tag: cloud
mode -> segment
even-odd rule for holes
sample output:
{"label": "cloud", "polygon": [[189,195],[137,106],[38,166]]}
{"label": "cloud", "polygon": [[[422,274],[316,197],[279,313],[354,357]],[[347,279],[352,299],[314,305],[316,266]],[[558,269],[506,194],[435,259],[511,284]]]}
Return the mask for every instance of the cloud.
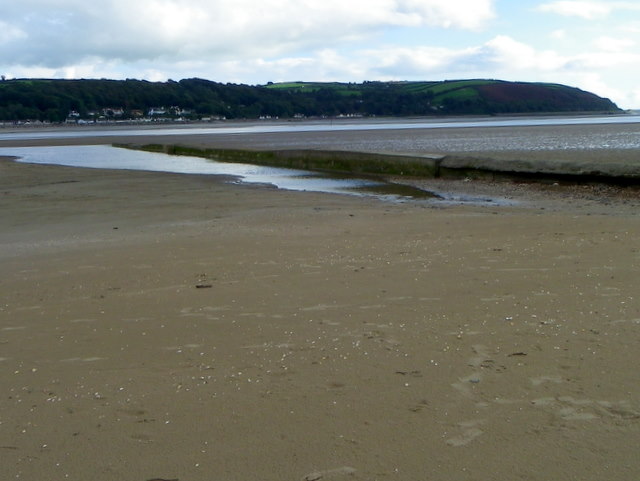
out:
{"label": "cloud", "polygon": [[420,16],[422,24],[446,28],[459,28],[473,30],[479,30],[489,21],[495,17],[495,13],[493,7],[493,1],[463,0],[444,1],[440,0],[406,0],[403,2],[398,2],[401,9],[410,9]]}
{"label": "cloud", "polygon": [[550,33],[549,37],[555,40],[564,40],[568,37],[567,32],[566,30],[562,29],[557,29]]}
{"label": "cloud", "polygon": [[560,82],[562,78],[571,78],[579,75],[585,78],[589,75],[616,77],[616,72],[622,69],[630,74],[631,78],[635,77],[635,73],[640,73],[640,54],[621,47],[628,45],[627,41],[616,39],[602,38],[595,42],[600,50],[593,50],[586,47],[585,51],[570,55],[564,55],[552,50],[538,50],[531,46],[505,36],[498,36],[483,45],[481,49],[486,60],[485,69],[495,71],[506,77],[513,77],[514,75],[533,80],[547,79]]}
{"label": "cloud", "polygon": [[82,62],[87,58],[114,59],[124,62],[151,61],[186,58],[216,60],[248,59],[290,54],[308,49],[330,48],[367,39],[388,28],[401,27],[479,30],[494,17],[493,5],[495,0],[326,0],[104,0],[100,2],[73,0],[23,0],[0,6],[0,15],[6,28],[0,28],[0,43],[3,47],[3,62],[9,65],[38,66],[57,68]]}
{"label": "cloud", "polygon": [[[546,50],[540,51],[531,46],[506,36],[497,36],[481,45],[457,49],[424,46],[412,47],[395,47],[373,48],[359,50],[350,58],[344,58],[335,52],[330,56],[325,54],[315,57],[308,57],[293,69],[299,68],[312,73],[311,77],[295,77],[299,78],[319,78],[318,74],[324,80],[337,80],[345,78],[345,65],[347,69],[347,78],[388,80],[433,79],[483,77],[488,78],[517,77],[521,79],[534,78],[546,75],[550,77],[559,70],[566,69],[574,58],[562,56],[556,52]],[[276,66],[273,62],[263,62],[260,68],[273,71]],[[288,59],[288,66],[294,65],[294,60]]]}
{"label": "cloud", "polygon": [[588,71],[593,71],[619,69],[623,69],[628,75],[637,77],[638,70],[637,66],[640,65],[640,54],[632,52],[595,52],[591,53],[587,53],[575,56],[569,64],[570,68]]}
{"label": "cloud", "polygon": [[640,33],[640,21],[633,21],[635,22],[631,22],[624,24],[618,26],[618,31],[621,32],[633,34],[635,35]]}
{"label": "cloud", "polygon": [[632,99],[632,98],[619,89],[612,87],[604,80],[600,74],[596,73],[584,73],[577,77],[578,81],[584,90],[591,92],[597,92],[600,96],[611,99],[618,99],[618,101],[624,98],[619,106],[627,105]]}
{"label": "cloud", "polygon": [[400,47],[390,47],[386,48],[362,50],[358,55],[367,65],[365,69],[370,72],[371,77],[383,79],[393,79],[397,80],[409,78],[416,78],[427,79],[431,77],[441,75],[445,72],[460,69],[471,70],[471,61],[474,56],[475,48],[458,50],[445,48],[427,47],[404,48]]}
{"label": "cloud", "polygon": [[489,63],[496,68],[504,69],[515,71],[535,70],[541,72],[555,71],[562,68],[567,63],[567,59],[556,52],[551,50],[538,51],[533,47],[524,43],[519,42],[508,36],[500,35],[485,43],[482,48]]}
{"label": "cloud", "polygon": [[559,1],[551,2],[540,5],[537,9],[543,12],[553,13],[565,16],[571,16],[580,17],[589,20],[594,20],[603,18],[618,10],[629,10],[636,11],[640,10],[640,3],[625,1],[567,0],[565,1]]}
{"label": "cloud", "polygon": [[538,7],[539,11],[553,13],[565,16],[575,16],[584,18],[589,20],[599,18],[608,15],[612,10],[612,6],[604,2],[592,1],[559,1],[543,4]]}
{"label": "cloud", "polygon": [[611,37],[607,36],[602,36],[594,40],[593,45],[599,50],[611,52],[622,52],[627,50],[635,46],[636,42],[630,39],[616,38]]}
{"label": "cloud", "polygon": [[27,37],[27,34],[22,30],[6,22],[0,20],[0,45],[7,44],[11,42],[18,41]]}

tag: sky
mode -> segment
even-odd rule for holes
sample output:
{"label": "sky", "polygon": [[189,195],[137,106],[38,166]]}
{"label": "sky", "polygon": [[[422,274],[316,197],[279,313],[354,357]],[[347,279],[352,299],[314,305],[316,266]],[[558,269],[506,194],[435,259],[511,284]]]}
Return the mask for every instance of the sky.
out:
{"label": "sky", "polygon": [[403,80],[440,80],[484,78],[518,81],[563,83],[609,98],[625,109],[640,109],[640,1],[590,0],[145,0],[24,0],[0,2],[0,73],[7,78],[130,78],[162,81],[197,77],[224,83],[262,84],[287,81],[334,81],[349,82]]}

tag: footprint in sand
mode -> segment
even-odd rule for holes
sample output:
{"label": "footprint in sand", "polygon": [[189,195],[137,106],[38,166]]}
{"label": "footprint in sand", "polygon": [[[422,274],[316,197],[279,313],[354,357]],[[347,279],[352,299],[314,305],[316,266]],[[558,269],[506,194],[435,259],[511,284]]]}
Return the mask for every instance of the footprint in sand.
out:
{"label": "footprint in sand", "polygon": [[552,375],[554,376],[541,376],[534,378],[530,378],[530,380],[533,386],[539,386],[545,383],[554,383],[559,384],[563,382],[561,377],[556,375]]}
{"label": "footprint in sand", "polygon": [[473,386],[481,381],[482,377],[479,372],[475,372],[463,378],[459,378],[458,382],[452,383],[452,387],[456,389],[459,393],[468,398],[471,399],[475,396],[473,390]]}
{"label": "footprint in sand", "polygon": [[484,422],[481,420],[475,420],[459,423],[458,422],[458,426],[463,430],[460,435],[449,439],[445,442],[449,445],[454,447],[458,447],[466,445],[484,433],[482,430],[476,427]]}
{"label": "footprint in sand", "polygon": [[322,311],[330,309],[341,308],[344,306],[332,304],[334,305],[326,304],[319,304],[317,305],[304,307],[300,308],[300,311],[306,312],[315,311]]}
{"label": "footprint in sand", "polygon": [[576,399],[570,396],[553,397],[541,398],[531,401],[534,406],[549,409],[558,416],[564,420],[571,421],[584,421],[598,419],[621,420],[635,420],[640,419],[640,411],[632,407],[630,403],[626,401],[615,402],[603,401],[597,401],[586,399]]}
{"label": "footprint in sand", "polygon": [[70,358],[61,360],[61,362],[94,362],[98,361],[105,360],[108,358],[98,357],[94,357],[82,358],[76,357],[74,358]]}
{"label": "footprint in sand", "polygon": [[[458,379],[458,382],[452,383],[452,387],[465,397],[472,400],[477,397],[473,390],[474,386],[481,382],[483,374],[480,369],[488,363],[493,362],[489,359],[490,355],[487,347],[480,344],[474,344],[471,349],[475,355],[468,360],[468,366],[474,368],[474,371],[465,377]],[[446,444],[455,447],[465,446],[484,433],[478,426],[484,423],[483,419],[457,423],[457,425],[462,431],[459,435],[446,440]]]}
{"label": "footprint in sand", "polygon": [[228,306],[205,306],[203,307],[185,307],[180,310],[179,317],[202,317],[208,320],[217,320],[220,318],[215,315],[223,311],[229,310],[231,308]]}
{"label": "footprint in sand", "polygon": [[[452,383],[452,387],[453,387],[464,396],[471,399],[474,397],[473,388],[474,385],[479,383],[482,379],[482,373],[478,370],[477,370],[462,378],[458,378],[458,382]],[[468,365],[477,369],[483,366],[488,361],[490,356],[487,349],[484,345],[477,344],[472,346],[472,350],[476,355],[468,360]]]}
{"label": "footprint in sand", "polygon": [[151,436],[144,434],[134,434],[130,436],[130,438],[136,441],[143,443],[149,443],[153,442],[153,440]]}
{"label": "footprint in sand", "polygon": [[306,475],[302,478],[302,481],[317,481],[325,479],[334,478],[345,476],[349,476],[353,475],[357,470],[351,467],[345,466],[338,468],[322,471],[318,471],[310,473]]}

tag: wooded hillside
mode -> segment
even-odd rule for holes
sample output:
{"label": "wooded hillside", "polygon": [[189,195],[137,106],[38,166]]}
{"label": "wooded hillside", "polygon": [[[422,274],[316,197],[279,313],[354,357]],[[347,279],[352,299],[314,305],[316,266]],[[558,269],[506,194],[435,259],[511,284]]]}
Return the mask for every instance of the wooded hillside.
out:
{"label": "wooded hillside", "polygon": [[254,119],[262,117],[293,118],[347,116],[423,116],[428,115],[577,112],[615,112],[621,110],[612,102],[588,92],[558,84],[510,82],[491,80],[472,80],[429,82],[316,83],[308,82],[280,83],[257,86],[225,84],[195,78],[178,81],[152,82],[137,80],[87,80],[21,79],[0,81],[0,121],[36,120],[53,122],[74,121],[175,118],[180,117],[187,119],[216,118],[234,119],[241,118]]}

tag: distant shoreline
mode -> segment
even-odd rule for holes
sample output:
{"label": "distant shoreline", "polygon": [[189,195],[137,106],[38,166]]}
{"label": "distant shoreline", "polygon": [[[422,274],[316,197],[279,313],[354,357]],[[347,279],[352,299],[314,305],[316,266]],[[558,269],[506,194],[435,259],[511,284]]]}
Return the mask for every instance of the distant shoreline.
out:
{"label": "distant shoreline", "polygon": [[568,118],[619,117],[637,116],[639,111],[627,110],[618,112],[603,111],[583,112],[585,111],[567,112],[504,113],[488,115],[467,114],[453,115],[407,116],[370,116],[342,117],[338,116],[330,117],[309,117],[301,119],[291,118],[213,120],[209,121],[195,120],[186,120],[182,121],[172,120],[136,121],[132,120],[120,121],[105,121],[78,123],[57,122],[19,121],[12,122],[6,121],[0,121],[0,129],[63,129],[114,128],[112,129],[138,127],[145,129],[159,129],[169,127],[182,127],[186,129],[200,127],[246,125],[254,124],[258,125],[297,124],[313,124],[330,122],[350,123],[357,122],[374,123],[387,122],[391,123],[422,122],[463,121],[473,119],[518,119],[530,117],[539,119],[550,118]]}

